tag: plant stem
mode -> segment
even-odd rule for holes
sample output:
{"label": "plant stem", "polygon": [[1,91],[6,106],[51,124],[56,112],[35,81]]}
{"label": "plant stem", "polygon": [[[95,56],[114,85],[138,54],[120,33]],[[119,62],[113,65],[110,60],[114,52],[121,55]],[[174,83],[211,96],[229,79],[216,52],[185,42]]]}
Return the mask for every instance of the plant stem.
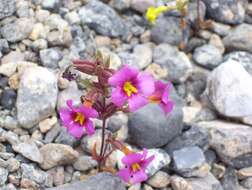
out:
{"label": "plant stem", "polygon": [[103,160],[104,147],[105,141],[105,128],[106,124],[105,126],[106,122],[106,119],[103,119],[102,122],[102,135],[101,144],[100,155],[100,159],[98,165],[98,170],[101,171],[102,164]]}

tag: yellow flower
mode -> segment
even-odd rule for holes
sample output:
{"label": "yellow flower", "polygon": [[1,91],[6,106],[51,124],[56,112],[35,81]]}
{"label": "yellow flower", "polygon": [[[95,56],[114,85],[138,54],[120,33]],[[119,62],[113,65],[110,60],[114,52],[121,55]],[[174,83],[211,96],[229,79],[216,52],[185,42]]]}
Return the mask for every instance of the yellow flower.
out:
{"label": "yellow flower", "polygon": [[146,13],[146,17],[149,23],[150,22],[152,24],[154,24],[155,23],[157,18],[160,14],[169,10],[169,7],[165,6],[153,7],[154,6],[150,7],[149,7]]}

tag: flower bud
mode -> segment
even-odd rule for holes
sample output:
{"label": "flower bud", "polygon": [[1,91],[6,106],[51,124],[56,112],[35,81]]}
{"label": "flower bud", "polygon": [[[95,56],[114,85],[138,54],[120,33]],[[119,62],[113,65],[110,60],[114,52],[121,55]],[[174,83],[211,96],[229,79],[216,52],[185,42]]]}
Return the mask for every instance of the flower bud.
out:
{"label": "flower bud", "polygon": [[95,63],[89,61],[81,60],[76,60],[72,62],[74,63],[73,64],[74,66],[77,70],[87,74],[91,74],[90,75],[94,74],[96,67]]}

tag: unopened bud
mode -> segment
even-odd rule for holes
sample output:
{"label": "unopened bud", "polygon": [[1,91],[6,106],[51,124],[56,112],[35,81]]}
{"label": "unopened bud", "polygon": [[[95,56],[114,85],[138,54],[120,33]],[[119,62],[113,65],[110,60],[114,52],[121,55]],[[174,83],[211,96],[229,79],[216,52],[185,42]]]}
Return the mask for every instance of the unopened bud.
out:
{"label": "unopened bud", "polygon": [[89,61],[81,60],[76,60],[72,62],[74,63],[73,64],[74,66],[77,70],[87,74],[91,74],[90,75],[94,74],[96,66],[95,63]]}

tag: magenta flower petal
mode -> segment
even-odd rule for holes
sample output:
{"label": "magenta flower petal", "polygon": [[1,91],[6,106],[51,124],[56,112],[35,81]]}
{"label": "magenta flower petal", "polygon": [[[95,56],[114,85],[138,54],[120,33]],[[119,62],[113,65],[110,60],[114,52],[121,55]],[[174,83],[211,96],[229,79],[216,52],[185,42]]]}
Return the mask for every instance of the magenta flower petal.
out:
{"label": "magenta flower petal", "polygon": [[130,79],[136,77],[138,73],[138,70],[134,68],[127,66],[129,65],[124,65],[122,68],[111,77],[110,77],[108,81],[110,85],[115,86],[123,86],[124,82],[125,82]]}
{"label": "magenta flower petal", "polygon": [[161,101],[160,105],[164,112],[167,113],[171,112],[173,110],[174,104],[172,101],[168,101],[167,103],[162,103]]}
{"label": "magenta flower petal", "polygon": [[111,100],[115,105],[119,107],[125,105],[123,104],[127,101],[127,97],[119,87],[115,88],[112,90]]}
{"label": "magenta flower petal", "polygon": [[81,138],[84,133],[84,128],[81,126],[77,124],[73,123],[72,122],[71,126],[68,127],[68,131],[70,134],[78,139]]}
{"label": "magenta flower petal", "polygon": [[67,126],[68,125],[72,122],[72,111],[66,108],[61,108],[59,113],[60,115],[61,120],[63,124],[63,125]]}
{"label": "magenta flower petal", "polygon": [[131,183],[135,184],[136,183],[140,183],[147,180],[148,178],[147,174],[141,169],[142,170],[140,170],[135,173],[134,172],[134,176],[133,174],[130,180]]}
{"label": "magenta flower petal", "polygon": [[133,95],[128,101],[130,111],[133,112],[140,108],[144,106],[148,103],[148,99],[144,97],[143,96],[138,94],[139,95]]}
{"label": "magenta flower petal", "polygon": [[117,172],[117,174],[123,181],[128,182],[131,176],[131,172],[129,168],[124,168],[120,170]]}
{"label": "magenta flower petal", "polygon": [[169,99],[170,91],[171,87],[171,83],[169,81],[166,85],[164,84],[166,86],[164,86],[162,98],[161,97],[162,102],[167,103],[168,103]]}
{"label": "magenta flower petal", "polygon": [[155,88],[154,84],[154,80],[153,78],[149,73],[143,72],[144,73],[139,73],[138,78],[137,76],[138,82],[138,88],[141,93],[145,96],[149,96],[150,95],[154,92]]}
{"label": "magenta flower petal", "polygon": [[153,155],[149,157],[142,161],[141,166],[141,167],[144,171],[150,163],[151,162],[154,160],[155,156]]}
{"label": "magenta flower petal", "polygon": [[88,135],[93,135],[95,131],[92,121],[88,120],[87,120],[85,124],[86,131]]}
{"label": "magenta flower petal", "polygon": [[98,113],[95,109],[87,107],[81,106],[81,107],[77,109],[77,113],[78,112],[82,113],[85,117],[90,118],[97,118],[98,117]]}
{"label": "magenta flower petal", "polygon": [[122,163],[123,163],[128,166],[133,164],[136,163],[140,162],[143,157],[143,155],[139,153],[132,153],[130,154],[129,154],[123,157],[122,159]]}

